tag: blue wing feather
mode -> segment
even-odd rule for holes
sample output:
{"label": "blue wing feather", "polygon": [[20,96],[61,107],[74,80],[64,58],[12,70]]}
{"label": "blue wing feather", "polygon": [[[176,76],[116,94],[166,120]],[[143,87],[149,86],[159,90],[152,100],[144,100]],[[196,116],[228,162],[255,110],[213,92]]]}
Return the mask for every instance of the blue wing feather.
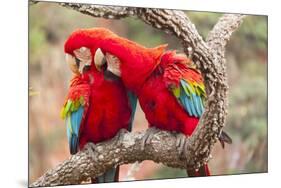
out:
{"label": "blue wing feather", "polygon": [[69,145],[71,155],[72,154],[74,154],[78,152],[79,140],[79,131],[81,124],[82,119],[84,110],[84,107],[82,106],[80,106],[77,111],[72,112],[68,115],[66,119],[67,130],[67,134]]}
{"label": "blue wing feather", "polygon": [[198,117],[200,116],[197,114],[196,107],[194,101],[195,103],[195,98],[196,98],[195,94],[191,94],[191,97],[187,98],[189,99],[189,102],[191,107],[192,113],[193,111],[193,116]]}
{"label": "blue wing feather", "polygon": [[70,129],[71,125],[71,116],[69,116],[71,115],[67,116],[65,122],[66,122],[66,126],[67,136],[69,142],[69,146],[70,146],[71,138],[71,127]]}
{"label": "blue wing feather", "polygon": [[192,113],[189,101],[188,102],[188,98],[184,93],[183,91],[182,93],[182,89],[180,93],[180,98],[179,98],[182,105],[187,112],[191,115],[192,115]]}
{"label": "blue wing feather", "polygon": [[184,80],[180,80],[180,92],[179,101],[183,107],[190,116],[194,116],[200,118],[203,113],[204,109],[203,105],[203,101],[202,96],[199,96],[197,92],[194,92],[194,90],[190,84]]}
{"label": "blue wing feather", "polygon": [[199,104],[197,103],[199,103],[198,99],[199,101],[199,96],[195,94],[192,95],[193,99],[192,102],[193,100],[193,105],[195,110],[195,114],[197,114],[194,116],[199,117],[200,117],[201,113],[200,112]]}
{"label": "blue wing feather", "polygon": [[202,113],[201,104],[200,106],[201,99],[197,94],[194,98],[195,110],[196,108],[197,113],[197,117],[201,117],[200,116]]}
{"label": "blue wing feather", "polygon": [[[192,113],[190,115],[194,116],[199,117],[199,114],[196,112],[198,112],[196,108],[196,94],[194,93],[192,93],[192,89],[190,85],[186,82],[183,80],[181,80],[181,87],[184,92],[183,91],[183,95],[186,99],[187,98],[188,103],[188,107]],[[183,88],[185,87],[186,89]]]}
{"label": "blue wing feather", "polygon": [[78,135],[80,126],[82,119],[84,108],[81,106],[80,106],[77,111],[71,113],[71,121],[73,132],[77,135]]}

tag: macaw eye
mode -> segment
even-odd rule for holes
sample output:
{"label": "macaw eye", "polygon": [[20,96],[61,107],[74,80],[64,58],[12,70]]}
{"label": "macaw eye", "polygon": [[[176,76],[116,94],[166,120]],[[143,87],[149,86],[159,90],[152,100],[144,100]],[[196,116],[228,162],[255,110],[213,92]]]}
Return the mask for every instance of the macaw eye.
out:
{"label": "macaw eye", "polygon": [[75,61],[78,68],[79,68],[80,64],[81,61],[77,58],[75,56]]}

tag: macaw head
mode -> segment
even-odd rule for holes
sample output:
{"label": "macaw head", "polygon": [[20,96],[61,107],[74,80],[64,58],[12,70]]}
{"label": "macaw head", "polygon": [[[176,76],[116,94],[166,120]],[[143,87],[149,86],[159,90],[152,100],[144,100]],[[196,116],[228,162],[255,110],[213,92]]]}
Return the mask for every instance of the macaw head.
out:
{"label": "macaw head", "polygon": [[97,47],[100,45],[101,39],[105,36],[109,34],[105,31],[100,30],[100,31],[95,33],[94,38],[91,34],[90,29],[78,29],[71,34],[66,41],[64,46],[64,50],[66,55],[66,60],[71,70],[74,74],[78,76],[90,70],[95,71],[100,71],[105,70],[106,67],[102,67],[106,65],[103,61],[105,61],[104,56],[100,49]]}
{"label": "macaw head", "polygon": [[118,36],[112,32],[104,28],[94,28],[90,29],[80,29],[72,33],[65,43],[65,48],[66,58],[72,71],[76,74],[82,74],[84,69],[89,69],[96,70],[100,72],[110,72],[116,76],[120,77],[127,88],[136,91],[142,86],[147,78],[153,71],[160,62],[160,58],[164,51],[167,45],[162,45],[155,48],[146,48],[132,41]]}

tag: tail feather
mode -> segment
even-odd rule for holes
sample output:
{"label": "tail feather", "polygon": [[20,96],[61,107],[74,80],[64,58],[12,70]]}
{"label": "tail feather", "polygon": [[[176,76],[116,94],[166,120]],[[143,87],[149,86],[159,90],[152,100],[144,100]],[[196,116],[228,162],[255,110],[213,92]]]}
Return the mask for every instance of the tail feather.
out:
{"label": "tail feather", "polygon": [[230,144],[232,144],[232,139],[231,138],[226,132],[222,131],[219,137],[219,140],[221,144],[222,148],[226,147],[225,146],[225,143]]}
{"label": "tail feather", "polygon": [[198,171],[192,170],[187,170],[187,173],[189,177],[198,177],[209,176],[211,175],[210,172],[208,165],[207,164],[202,166],[201,166]]}
{"label": "tail feather", "polygon": [[69,147],[70,151],[70,154],[73,155],[77,153],[78,151],[78,143],[79,145],[78,141],[78,137],[74,134],[72,134],[70,141]]}
{"label": "tail feather", "polygon": [[119,165],[117,168],[113,168],[109,170],[102,175],[93,180],[92,179],[92,183],[102,183],[117,182],[119,181]]}
{"label": "tail feather", "polygon": [[114,182],[118,182],[119,180],[119,175],[120,169],[119,168],[121,167],[117,166],[115,173]]}

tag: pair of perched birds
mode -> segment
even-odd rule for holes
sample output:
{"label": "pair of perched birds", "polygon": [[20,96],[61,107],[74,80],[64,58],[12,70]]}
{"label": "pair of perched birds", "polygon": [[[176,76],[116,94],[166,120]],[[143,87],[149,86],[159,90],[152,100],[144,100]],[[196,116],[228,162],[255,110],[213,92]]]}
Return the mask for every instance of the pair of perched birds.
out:
{"label": "pair of perched birds", "polygon": [[[70,153],[75,154],[89,142],[96,143],[113,138],[122,128],[131,131],[137,100],[138,98],[141,107],[144,112],[150,127],[181,133],[179,139],[178,149],[182,153],[184,149],[185,141],[186,136],[190,136],[196,127],[201,116],[204,110],[204,100],[206,96],[204,85],[200,72],[193,68],[191,60],[182,54],[178,54],[174,51],[165,51],[166,45],[162,45],[155,48],[146,48],[136,43],[121,37],[106,29],[102,28],[95,28],[91,29],[80,29],[72,33],[65,43],[66,60],[74,76],[71,82],[66,102],[62,110],[62,117],[66,119],[68,142],[69,140]],[[99,182],[107,182],[118,181],[118,175],[119,167],[109,170],[94,181]],[[188,176],[209,176],[210,172],[206,163],[197,170],[187,170]],[[144,135],[144,145],[153,132]],[[224,134],[222,141],[230,142],[229,138]]]}

